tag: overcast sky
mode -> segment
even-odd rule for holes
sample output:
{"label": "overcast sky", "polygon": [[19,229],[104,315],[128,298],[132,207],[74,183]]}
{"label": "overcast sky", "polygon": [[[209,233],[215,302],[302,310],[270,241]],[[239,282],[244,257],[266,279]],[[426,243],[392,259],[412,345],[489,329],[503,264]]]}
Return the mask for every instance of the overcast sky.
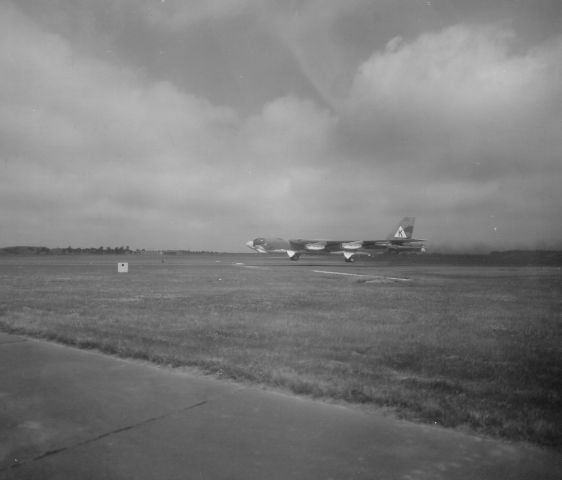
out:
{"label": "overcast sky", "polygon": [[319,238],[382,239],[401,216],[417,216],[416,234],[436,245],[501,247],[562,247],[562,2],[558,0],[48,0],[0,0],[0,246],[20,245],[71,246],[112,246],[245,251],[244,241],[260,235]]}

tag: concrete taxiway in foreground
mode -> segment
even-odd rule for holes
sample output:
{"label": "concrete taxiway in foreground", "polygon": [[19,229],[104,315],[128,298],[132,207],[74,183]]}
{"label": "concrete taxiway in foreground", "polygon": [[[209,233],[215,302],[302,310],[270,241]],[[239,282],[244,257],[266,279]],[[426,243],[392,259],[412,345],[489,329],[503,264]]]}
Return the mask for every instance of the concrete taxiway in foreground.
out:
{"label": "concrete taxiway in foreground", "polygon": [[221,381],[198,375],[166,369],[45,342],[0,333],[0,479],[102,479],[155,479],[289,479],[553,479],[562,478],[562,456],[555,452],[524,445],[484,439],[445,429],[400,421],[380,415],[369,415],[350,409]]}

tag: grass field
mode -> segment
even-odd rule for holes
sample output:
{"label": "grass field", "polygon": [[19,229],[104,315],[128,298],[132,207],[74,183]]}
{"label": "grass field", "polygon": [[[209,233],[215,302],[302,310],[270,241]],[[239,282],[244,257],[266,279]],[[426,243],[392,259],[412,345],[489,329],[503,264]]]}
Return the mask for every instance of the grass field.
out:
{"label": "grass field", "polygon": [[[160,258],[99,256],[0,257],[0,329],[173,366],[193,366],[222,377],[279,388],[306,395],[391,410],[401,417],[516,440],[562,448],[562,322],[561,318],[562,278],[560,267],[457,266],[364,261],[351,265],[327,257],[290,263],[286,258],[252,255],[201,255]],[[117,274],[117,261],[129,261],[129,273]]]}

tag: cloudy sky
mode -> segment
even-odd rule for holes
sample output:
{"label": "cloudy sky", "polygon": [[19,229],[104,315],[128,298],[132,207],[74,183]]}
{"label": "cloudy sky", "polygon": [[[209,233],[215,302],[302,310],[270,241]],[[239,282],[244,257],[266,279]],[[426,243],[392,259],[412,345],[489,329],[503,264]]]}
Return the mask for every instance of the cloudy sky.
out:
{"label": "cloudy sky", "polygon": [[477,245],[493,248],[562,247],[562,2],[556,0],[16,0],[0,0],[0,246],[18,245],[73,246],[118,246],[245,251],[244,241],[259,235],[359,239],[383,238],[401,216],[417,215],[416,233],[434,244],[467,248]]}

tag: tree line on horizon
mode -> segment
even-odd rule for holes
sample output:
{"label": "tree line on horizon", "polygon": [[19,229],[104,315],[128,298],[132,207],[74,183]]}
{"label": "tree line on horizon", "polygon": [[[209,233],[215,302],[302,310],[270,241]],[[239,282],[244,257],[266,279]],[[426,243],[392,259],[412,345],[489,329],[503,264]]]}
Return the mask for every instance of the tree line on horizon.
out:
{"label": "tree line on horizon", "polygon": [[[90,247],[84,248],[78,247],[74,248],[70,246],[63,248],[50,248],[42,246],[12,246],[0,248],[0,253],[18,255],[75,255],[88,254],[93,255],[116,254],[123,255],[144,254],[154,252],[146,249],[132,249],[128,246],[109,247],[111,246]],[[156,250],[156,252],[163,254],[190,254],[213,253],[218,252],[183,250]]]}
{"label": "tree line on horizon", "polygon": [[[436,264],[443,263],[472,264],[480,262],[484,264],[497,265],[501,264],[510,265],[562,265],[562,250],[532,249],[528,250],[513,250],[493,251],[485,253],[447,251],[443,252],[439,251],[413,255],[400,255],[392,257],[393,263],[413,263],[422,264],[427,263]],[[69,246],[65,248],[50,248],[42,246],[12,246],[0,248],[0,255],[105,255],[109,254],[130,255],[181,255],[204,254],[219,254],[225,252],[207,251],[199,251],[183,249],[173,250],[154,250],[138,249],[132,250],[129,246],[76,248]],[[388,259],[388,256],[380,255],[372,259]]]}

